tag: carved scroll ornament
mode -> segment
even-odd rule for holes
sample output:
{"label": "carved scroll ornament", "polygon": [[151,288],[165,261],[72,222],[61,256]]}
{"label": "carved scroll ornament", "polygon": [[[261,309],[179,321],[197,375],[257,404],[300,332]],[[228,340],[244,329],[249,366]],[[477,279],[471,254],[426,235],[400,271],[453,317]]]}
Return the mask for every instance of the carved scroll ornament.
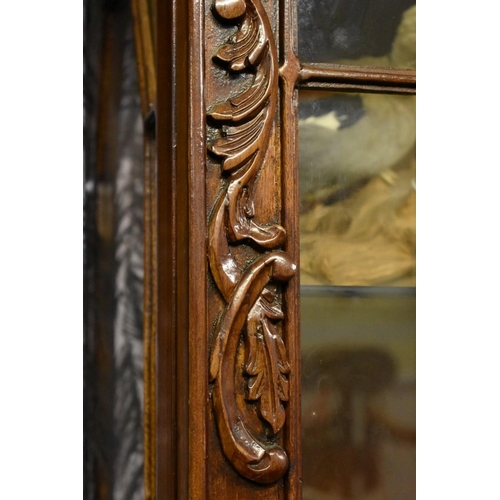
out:
{"label": "carved scroll ornament", "polygon": [[[283,427],[286,415],[283,404],[288,400],[288,376],[290,368],[278,323],[284,318],[276,283],[290,281],[297,268],[287,254],[279,249],[286,240],[286,231],[279,225],[259,225],[254,220],[255,210],[253,192],[256,175],[264,164],[271,136],[277,101],[278,81],[277,52],[269,20],[259,0],[214,0],[213,13],[222,21],[237,25],[239,30],[215,53],[214,61],[230,71],[252,73],[252,84],[238,95],[215,105],[208,112],[209,120],[222,130],[220,136],[208,149],[221,160],[223,176],[227,179],[224,190],[215,203],[209,223],[209,262],[212,275],[226,305],[211,344],[210,379],[213,383],[213,407],[222,449],[227,459],[242,476],[259,483],[269,484],[278,480],[288,470],[288,458],[284,449],[277,444],[275,438]],[[236,363],[241,336],[244,340],[245,363],[244,368],[247,390],[244,396],[247,402],[256,402],[258,415],[266,429],[269,439],[264,443],[253,435],[237,403]],[[237,244],[249,244],[260,252],[259,256],[246,268],[239,267],[231,250]]]}

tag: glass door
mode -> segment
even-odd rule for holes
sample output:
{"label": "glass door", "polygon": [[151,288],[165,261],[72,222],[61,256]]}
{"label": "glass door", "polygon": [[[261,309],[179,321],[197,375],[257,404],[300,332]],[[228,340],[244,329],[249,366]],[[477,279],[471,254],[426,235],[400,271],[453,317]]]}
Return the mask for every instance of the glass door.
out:
{"label": "glass door", "polygon": [[[416,211],[415,97],[407,85],[397,90],[376,88],[377,80],[387,67],[397,75],[397,68],[415,68],[415,6],[413,1],[388,2],[304,1],[298,0],[299,54],[304,60],[303,66],[316,74],[299,93],[298,115],[300,219],[300,294],[302,369],[302,456],[304,500],[341,499],[414,500],[416,455],[415,441],[416,351],[415,299],[416,271]],[[341,69],[370,74],[363,85],[342,87]],[[330,74],[331,88],[325,88],[321,72]]]}

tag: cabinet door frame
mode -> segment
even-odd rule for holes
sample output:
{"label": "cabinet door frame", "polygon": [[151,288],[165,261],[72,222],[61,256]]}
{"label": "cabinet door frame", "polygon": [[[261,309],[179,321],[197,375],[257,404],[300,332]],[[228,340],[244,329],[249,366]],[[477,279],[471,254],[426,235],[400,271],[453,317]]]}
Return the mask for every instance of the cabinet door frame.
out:
{"label": "cabinet door frame", "polygon": [[171,0],[157,2],[156,89],[156,107],[148,116],[146,130],[155,130],[146,141],[145,209],[145,471],[147,499],[189,499],[204,500],[236,498],[301,500],[300,352],[299,287],[298,273],[274,289],[283,316],[277,327],[285,345],[289,364],[287,397],[278,402],[286,413],[283,424],[272,431],[259,413],[259,401],[251,404],[251,416],[240,410],[248,396],[241,383],[237,388],[238,418],[259,422],[261,433],[285,450],[289,461],[286,472],[271,484],[243,477],[226,446],[213,402],[214,383],[210,375],[210,357],[221,321],[228,316],[232,298],[225,305],[210,266],[211,238],[210,222],[219,196],[231,180],[227,174],[220,174],[223,157],[207,152],[216,139],[223,137],[222,130],[207,117],[217,104],[245,91],[250,77],[255,83],[261,62],[258,55],[247,77],[239,77],[214,59],[215,48],[221,47],[249,12],[267,16],[268,28],[262,42],[276,47],[277,79],[268,93],[277,104],[270,136],[259,146],[266,149],[259,178],[274,181],[255,183],[252,215],[262,226],[281,225],[286,232],[286,238],[273,248],[255,249],[255,244],[232,235],[229,243],[243,274],[236,279],[240,285],[245,272],[261,259],[277,250],[285,253],[293,264],[299,267],[299,234],[297,110],[299,88],[390,93],[414,93],[416,77],[414,70],[358,67],[300,62],[297,56],[296,3],[286,0],[263,0],[219,1],[218,13],[210,0]]}

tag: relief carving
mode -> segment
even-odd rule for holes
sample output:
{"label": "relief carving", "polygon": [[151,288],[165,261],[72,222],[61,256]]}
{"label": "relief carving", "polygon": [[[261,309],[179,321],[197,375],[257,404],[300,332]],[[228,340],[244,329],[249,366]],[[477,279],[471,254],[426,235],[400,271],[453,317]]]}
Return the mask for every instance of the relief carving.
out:
{"label": "relief carving", "polygon": [[[255,222],[254,215],[259,206],[255,206],[253,193],[256,176],[264,164],[272,133],[278,95],[278,71],[277,52],[269,20],[259,0],[214,0],[213,13],[220,21],[237,25],[239,30],[214,54],[214,62],[234,73],[251,73],[253,77],[251,85],[239,94],[213,106],[208,113],[208,119],[221,130],[220,137],[207,147],[221,162],[222,176],[227,179],[224,190],[215,203],[209,223],[209,243],[208,254],[210,270],[225,304],[211,347],[210,379],[213,384],[213,408],[222,448],[227,459],[242,476],[262,484],[269,484],[278,480],[289,469],[286,451],[276,443],[276,437],[284,426],[286,416],[284,404],[288,399],[288,376],[290,369],[279,323],[283,318],[280,293],[277,284],[291,280],[297,268],[288,255],[279,248],[285,243],[286,233],[283,227],[277,224],[262,225]],[[236,363],[240,341],[243,336],[245,357],[244,368],[247,388],[244,399],[255,404],[268,438],[263,442],[253,435],[237,404]],[[235,260],[232,248],[246,243],[259,251],[259,256],[249,265],[243,268]],[[278,168],[269,154],[267,168]]]}

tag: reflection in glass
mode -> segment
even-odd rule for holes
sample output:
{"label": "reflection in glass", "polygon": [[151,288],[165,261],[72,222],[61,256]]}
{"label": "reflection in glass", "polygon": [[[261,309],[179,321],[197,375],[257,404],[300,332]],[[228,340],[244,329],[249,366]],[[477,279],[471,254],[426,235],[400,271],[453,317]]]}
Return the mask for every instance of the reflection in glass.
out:
{"label": "reflection in glass", "polygon": [[406,95],[348,94],[324,94],[318,92],[301,92],[299,107],[299,171],[301,206],[300,233],[301,243],[301,284],[306,285],[375,286],[415,286],[416,194],[415,169],[415,97]]}
{"label": "reflection in glass", "polygon": [[301,297],[302,351],[303,500],[412,500],[416,499],[415,484],[416,449],[415,402],[415,306],[414,289],[392,288],[387,289],[365,288],[348,290],[329,287],[303,287]]}
{"label": "reflection in glass", "polygon": [[415,96],[395,95],[325,93],[308,91],[299,95],[299,123],[300,253],[302,373],[303,500],[415,500],[415,494],[415,255],[416,235]]}
{"label": "reflection in glass", "polygon": [[302,60],[310,62],[334,63],[403,68],[416,68],[415,20],[416,14],[415,0],[297,0],[298,16],[299,55]]}

